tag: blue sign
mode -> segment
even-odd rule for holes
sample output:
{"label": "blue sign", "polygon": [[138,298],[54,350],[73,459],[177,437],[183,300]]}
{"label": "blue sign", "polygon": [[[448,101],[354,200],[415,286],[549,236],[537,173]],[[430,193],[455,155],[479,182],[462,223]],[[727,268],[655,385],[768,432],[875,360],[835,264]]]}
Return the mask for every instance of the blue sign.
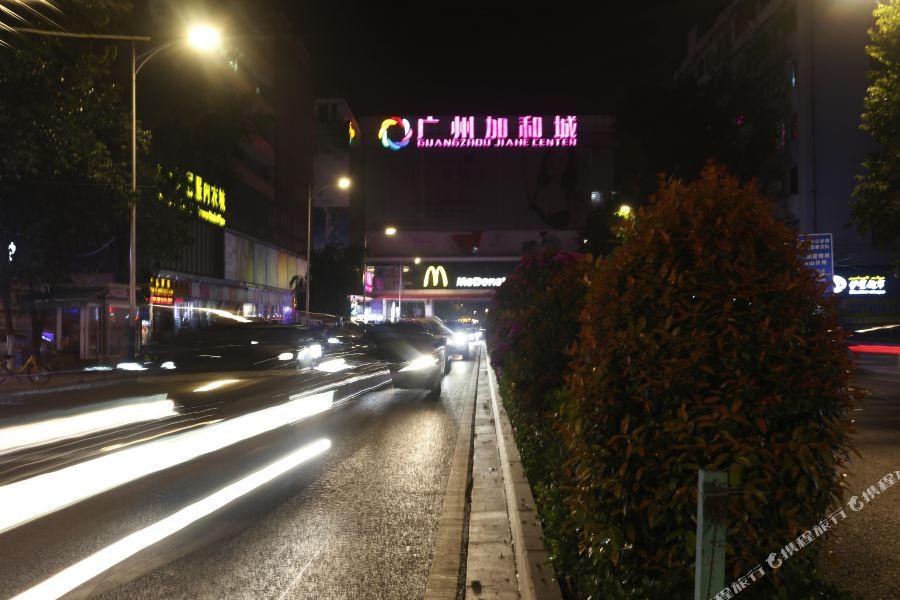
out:
{"label": "blue sign", "polygon": [[814,233],[810,234],[799,234],[799,240],[801,243],[805,241],[809,241],[809,247],[803,259],[804,264],[809,268],[819,272],[821,280],[827,284],[832,285],[834,273],[833,246],[833,239],[831,233]]}

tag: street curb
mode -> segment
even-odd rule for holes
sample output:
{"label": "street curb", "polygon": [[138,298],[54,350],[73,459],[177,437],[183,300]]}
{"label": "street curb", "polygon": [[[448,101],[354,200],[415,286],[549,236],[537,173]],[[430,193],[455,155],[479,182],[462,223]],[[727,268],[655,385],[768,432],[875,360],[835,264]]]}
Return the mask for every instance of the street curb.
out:
{"label": "street curb", "polygon": [[467,387],[467,399],[462,411],[459,429],[446,489],[424,597],[425,600],[455,600],[459,597],[461,588],[465,583],[464,573],[467,542],[467,515],[472,474],[472,465],[474,442],[475,406],[480,362],[484,358],[479,354],[470,384],[474,388],[470,395]]}
{"label": "street curb", "polygon": [[507,504],[507,508],[515,553],[515,559],[519,582],[519,590],[522,600],[561,600],[562,596],[549,555],[544,546],[544,538],[530,485],[524,471],[508,417],[500,399],[496,377],[485,348],[485,359],[497,440]]}
{"label": "street curb", "polygon": [[134,377],[124,377],[122,378],[112,378],[91,382],[85,382],[46,387],[35,387],[35,389],[28,389],[6,392],[0,392],[0,400],[4,397],[17,397],[52,394],[57,392],[74,391],[93,389],[123,383],[136,383],[138,380]]}

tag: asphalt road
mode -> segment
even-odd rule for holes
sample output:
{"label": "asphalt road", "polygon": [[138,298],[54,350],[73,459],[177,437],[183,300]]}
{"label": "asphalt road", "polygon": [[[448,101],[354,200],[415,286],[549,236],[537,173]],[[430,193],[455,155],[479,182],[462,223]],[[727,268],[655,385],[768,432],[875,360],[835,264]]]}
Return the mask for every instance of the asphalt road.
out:
{"label": "asphalt road", "polygon": [[[828,580],[864,600],[894,600],[900,597],[900,485],[893,485],[858,512],[848,511],[847,518],[826,538],[821,567]],[[885,357],[863,357],[859,359],[855,381],[871,393],[855,411],[856,431],[854,442],[860,456],[853,456],[846,470],[849,495],[859,496],[887,474],[900,471],[900,360],[895,356]]]}
{"label": "asphalt road", "polygon": [[[289,427],[282,427],[115,488],[0,534],[0,598],[14,597],[75,564],[83,572],[102,558],[115,564],[64,597],[199,599],[206,598],[379,598],[392,599],[419,598],[423,595],[463,402],[474,394],[474,362],[454,362],[444,382],[440,400],[429,400],[420,392],[384,389]],[[221,407],[199,403],[173,420],[124,428],[107,437],[95,436],[91,447],[61,443],[42,453],[28,453],[28,459],[0,465],[0,484],[18,481],[94,456],[98,448],[201,427],[221,413]],[[225,505],[193,521],[185,516],[245,484],[276,460],[314,445],[321,453],[243,495],[236,492]],[[176,529],[146,543],[145,537],[184,516]],[[93,401],[117,395],[115,389],[91,391]],[[156,391],[150,384],[130,390],[133,395],[152,395]],[[262,407],[235,407],[238,412]]]}

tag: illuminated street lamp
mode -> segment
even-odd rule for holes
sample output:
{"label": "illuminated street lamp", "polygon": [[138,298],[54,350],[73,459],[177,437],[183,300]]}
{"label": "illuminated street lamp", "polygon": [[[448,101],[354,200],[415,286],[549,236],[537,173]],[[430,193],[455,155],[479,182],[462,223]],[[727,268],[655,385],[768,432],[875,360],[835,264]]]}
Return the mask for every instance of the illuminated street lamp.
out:
{"label": "illuminated street lamp", "polygon": [[419,264],[421,263],[421,258],[419,257],[415,257],[414,260],[414,264],[418,265]]}
{"label": "illuminated street lamp", "polygon": [[340,177],[338,180],[337,185],[340,189],[345,190],[349,189],[352,183],[349,177]]}
{"label": "illuminated street lamp", "polygon": [[136,273],[137,269],[136,250],[137,233],[136,228],[137,164],[136,119],[137,76],[141,69],[154,57],[165,50],[172,48],[185,42],[195,50],[207,52],[220,46],[221,35],[218,29],[208,24],[197,24],[187,30],[186,36],[155,47],[139,55],[136,54],[136,43],[152,41],[148,36],[136,36],[101,34],[77,33],[26,28],[12,28],[14,32],[46,36],[96,40],[127,41],[131,42],[131,88],[132,93],[131,128],[131,152],[132,164],[130,234],[129,269],[129,313],[130,317],[129,350],[130,359],[135,357],[137,348],[137,337],[138,317],[136,293]]}
{"label": "illuminated street lamp", "polygon": [[188,42],[194,49],[205,52],[221,47],[221,35],[219,30],[207,24],[199,24],[192,27],[188,30]]}
{"label": "illuminated street lamp", "polygon": [[[370,237],[376,234],[376,232],[367,235],[364,230],[363,266],[363,314],[363,319],[365,322],[366,291],[365,287],[366,285],[366,275],[368,271],[367,258],[367,247]],[[384,235],[390,237],[395,236],[398,232],[397,228],[393,226],[387,226],[384,230]]]}
{"label": "illuminated street lamp", "polygon": [[628,204],[623,204],[618,209],[615,214],[622,218],[630,218],[632,215],[632,209]]}

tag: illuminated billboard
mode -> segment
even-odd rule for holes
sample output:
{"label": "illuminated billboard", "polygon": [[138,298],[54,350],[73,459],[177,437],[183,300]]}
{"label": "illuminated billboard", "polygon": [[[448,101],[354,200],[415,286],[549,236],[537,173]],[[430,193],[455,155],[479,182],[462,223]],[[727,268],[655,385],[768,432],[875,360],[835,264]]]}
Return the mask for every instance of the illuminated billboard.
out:
{"label": "illuminated billboard", "polygon": [[392,116],[382,120],[378,133],[378,138],[384,148],[397,152],[414,142],[414,146],[421,149],[444,148],[489,149],[509,148],[516,149],[539,148],[572,148],[578,146],[578,117],[574,115],[557,115],[553,116],[529,115],[515,117],[495,116],[478,117],[457,115],[450,118],[437,118],[431,115],[414,119],[417,127],[413,128],[410,120],[399,116]]}

